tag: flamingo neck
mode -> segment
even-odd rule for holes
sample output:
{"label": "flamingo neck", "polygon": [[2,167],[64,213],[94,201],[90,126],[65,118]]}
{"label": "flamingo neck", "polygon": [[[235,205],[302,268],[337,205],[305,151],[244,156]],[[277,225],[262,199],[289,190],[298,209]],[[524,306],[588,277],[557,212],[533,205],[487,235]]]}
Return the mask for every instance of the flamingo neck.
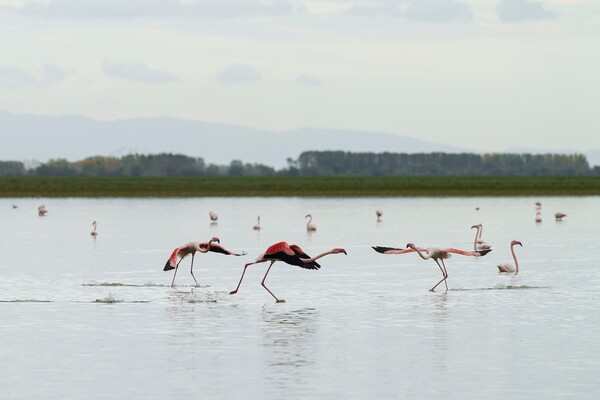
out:
{"label": "flamingo neck", "polygon": [[412,248],[415,250],[422,259],[426,260],[430,258],[431,258],[429,254],[427,255],[429,256],[424,256],[421,252],[417,247]]}
{"label": "flamingo neck", "polygon": [[312,216],[310,216],[312,215],[308,216],[308,221],[306,226],[307,226],[308,229],[312,221]]}
{"label": "flamingo neck", "polygon": [[478,240],[480,240],[481,242],[482,238],[481,240],[482,235],[482,231],[483,229],[481,223],[478,227]]}
{"label": "flamingo neck", "polygon": [[316,256],[308,259],[303,259],[301,260],[305,263],[308,263],[313,262],[327,255],[334,253],[334,249],[327,251]]}
{"label": "flamingo neck", "polygon": [[519,271],[519,267],[518,262],[516,255],[514,251],[514,245],[512,245],[511,248],[512,255],[515,263],[515,273],[516,275]]}
{"label": "flamingo neck", "polygon": [[479,227],[477,227],[477,230],[475,235],[474,244],[474,251],[477,251],[477,244],[479,232]]}

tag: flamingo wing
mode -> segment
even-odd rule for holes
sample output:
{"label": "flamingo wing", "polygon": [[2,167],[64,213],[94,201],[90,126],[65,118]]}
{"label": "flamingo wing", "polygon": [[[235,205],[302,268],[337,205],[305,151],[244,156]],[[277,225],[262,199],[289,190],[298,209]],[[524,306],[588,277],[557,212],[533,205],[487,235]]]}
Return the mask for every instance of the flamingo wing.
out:
{"label": "flamingo wing", "polygon": [[209,249],[208,247],[208,251],[219,253],[227,255],[228,255],[240,256],[248,254],[245,252],[239,253],[235,253],[222,247],[221,245],[217,244],[211,243]]}
{"label": "flamingo wing", "polygon": [[377,252],[384,254],[404,254],[412,252],[415,252],[415,250],[411,248],[407,249],[394,248],[390,247],[378,246],[372,246],[373,249]]}
{"label": "flamingo wing", "polygon": [[283,241],[284,242],[279,242],[270,246],[265,252],[265,255],[270,255],[282,252],[288,255],[289,256],[294,256],[295,252],[291,249],[291,247],[287,242]]}
{"label": "flamingo wing", "polygon": [[482,250],[474,251],[469,251],[453,248],[445,248],[440,250],[444,252],[458,254],[468,256],[476,256],[474,257],[484,256],[493,250],[491,249]]}
{"label": "flamingo wing", "polygon": [[[165,265],[163,271],[168,271],[176,268],[177,264],[177,258],[180,251],[186,248],[186,246],[182,246],[184,247],[179,247],[174,250]],[[183,254],[182,257],[184,256]]]}
{"label": "flamingo wing", "polygon": [[310,259],[311,257],[302,250],[299,246],[295,245],[290,245],[290,248],[294,253],[299,262],[298,264],[293,264],[301,267],[307,269],[316,270],[322,267],[320,265],[315,261],[307,263],[306,263],[299,259]]}

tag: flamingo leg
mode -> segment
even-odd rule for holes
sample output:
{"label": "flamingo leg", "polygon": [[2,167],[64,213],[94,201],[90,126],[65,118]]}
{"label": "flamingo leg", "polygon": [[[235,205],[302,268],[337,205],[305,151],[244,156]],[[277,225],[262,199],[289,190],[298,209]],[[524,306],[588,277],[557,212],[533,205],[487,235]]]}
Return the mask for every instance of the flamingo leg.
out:
{"label": "flamingo leg", "polygon": [[172,287],[174,286],[174,282],[178,268],[179,265],[183,259],[183,257],[176,265],[173,278],[171,286]]}
{"label": "flamingo leg", "polygon": [[193,273],[193,268],[194,258],[195,254],[192,254],[192,256],[191,267],[190,272],[196,284],[196,286],[200,286],[199,285]]}
{"label": "flamingo leg", "polygon": [[265,282],[267,276],[271,268],[275,261],[276,260],[273,260],[267,270],[261,283],[261,284],[275,299],[277,303],[284,302],[284,300],[281,300],[279,299],[266,287]]}
{"label": "flamingo leg", "polygon": [[445,278],[444,281],[446,288],[446,292],[448,291],[448,287],[447,283],[448,273],[444,263],[443,259],[439,260],[441,261],[444,271]]}
{"label": "flamingo leg", "polygon": [[265,259],[264,261],[260,261],[246,264],[244,267],[244,269],[239,282],[235,290],[232,291],[228,294],[236,294],[238,291],[241,284],[247,268],[249,266],[257,263],[266,261]]}
{"label": "flamingo leg", "polygon": [[446,280],[447,276],[447,275],[442,267],[437,260],[438,259],[434,259],[434,260],[440,269],[442,273],[443,277],[439,282],[430,289],[430,291],[434,291],[434,290],[438,285]]}

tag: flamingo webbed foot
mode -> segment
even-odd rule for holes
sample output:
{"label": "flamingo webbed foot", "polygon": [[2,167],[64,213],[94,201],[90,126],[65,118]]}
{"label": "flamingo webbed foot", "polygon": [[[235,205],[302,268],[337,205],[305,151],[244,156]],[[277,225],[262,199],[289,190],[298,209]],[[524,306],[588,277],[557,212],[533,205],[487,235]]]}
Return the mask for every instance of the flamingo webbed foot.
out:
{"label": "flamingo webbed foot", "polygon": [[232,295],[237,293],[237,290],[234,290],[228,293],[231,295]]}
{"label": "flamingo webbed foot", "polygon": [[285,300],[283,299],[278,299],[277,298],[276,303],[285,303]]}

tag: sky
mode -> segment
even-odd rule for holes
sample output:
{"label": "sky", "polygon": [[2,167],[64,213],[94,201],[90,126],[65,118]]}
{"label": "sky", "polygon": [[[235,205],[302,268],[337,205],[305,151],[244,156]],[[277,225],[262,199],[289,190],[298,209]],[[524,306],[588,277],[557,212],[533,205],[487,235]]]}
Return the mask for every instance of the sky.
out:
{"label": "sky", "polygon": [[159,0],[0,0],[0,110],[43,115],[80,115],[102,120],[166,116],[274,130],[310,127],[391,132],[434,142],[498,152],[511,147],[587,151],[600,147],[600,0]]}

